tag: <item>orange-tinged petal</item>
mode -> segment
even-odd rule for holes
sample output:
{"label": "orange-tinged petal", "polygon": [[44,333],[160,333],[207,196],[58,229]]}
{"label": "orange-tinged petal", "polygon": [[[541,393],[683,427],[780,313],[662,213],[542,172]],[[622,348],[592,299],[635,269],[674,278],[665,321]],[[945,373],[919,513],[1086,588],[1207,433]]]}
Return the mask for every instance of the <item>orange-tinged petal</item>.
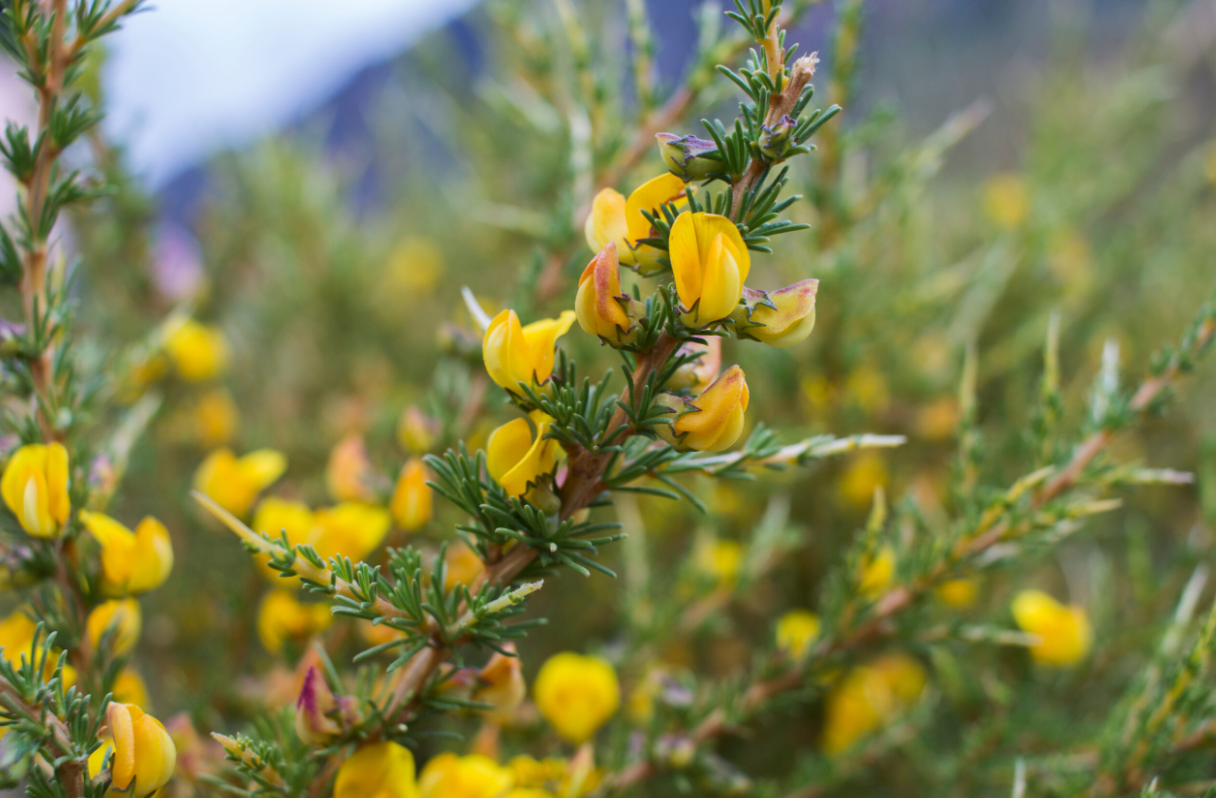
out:
{"label": "orange-tinged petal", "polygon": [[633,322],[621,302],[622,294],[616,245],[610,242],[588,265],[580,278],[575,304],[575,311],[581,328],[586,332],[613,341],[619,341],[624,333],[633,327]]}
{"label": "orange-tinged petal", "polygon": [[685,436],[681,441],[681,446],[702,451],[722,451],[731,446],[742,432],[745,412],[749,402],[750,395],[742,369],[736,365],[727,370],[693,402],[697,410],[683,415],[674,422],[675,434]]}
{"label": "orange-tinged petal", "polygon": [[113,759],[111,767],[111,776],[113,785],[122,791],[128,789],[135,777],[135,740],[134,723],[129,705],[112,702],[107,707],[107,718],[113,743]]}

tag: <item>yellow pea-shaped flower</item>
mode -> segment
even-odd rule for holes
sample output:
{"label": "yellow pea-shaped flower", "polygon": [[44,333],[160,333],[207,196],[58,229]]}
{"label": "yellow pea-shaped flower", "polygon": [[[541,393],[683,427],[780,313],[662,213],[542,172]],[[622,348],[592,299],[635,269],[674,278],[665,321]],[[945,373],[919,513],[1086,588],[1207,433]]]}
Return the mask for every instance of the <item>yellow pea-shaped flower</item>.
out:
{"label": "yellow pea-shaped flower", "polygon": [[113,518],[100,513],[81,511],[79,518],[101,547],[102,589],[107,596],[120,596],[143,593],[159,587],[166,581],[173,567],[174,559],[172,544],[168,531],[156,518],[145,517],[133,532]]}
{"label": "yellow pea-shaped flower", "polygon": [[529,419],[519,418],[502,425],[493,431],[487,443],[487,469],[491,477],[496,481],[512,496],[523,496],[530,487],[538,483],[540,477],[553,471],[556,466],[561,449],[556,441],[543,438],[553,418],[537,409],[529,414]]}
{"label": "yellow pea-shaped flower", "polygon": [[537,675],[533,688],[533,697],[539,711],[560,736],[574,744],[586,742],[611,718],[620,706],[619,683],[614,669],[606,661],[570,652],[562,652],[546,661]]}
{"label": "yellow pea-shaped flower", "polygon": [[585,225],[586,240],[593,251],[600,252],[609,242],[614,243],[621,263],[637,267],[644,273],[656,272],[661,266],[662,251],[638,242],[654,236],[652,226],[642,213],[660,214],[661,205],[674,202],[681,206],[688,189],[682,179],[668,172],[652,179],[636,189],[627,199],[613,188],[602,189],[595,197]]}
{"label": "yellow pea-shaped flower", "polygon": [[790,347],[806,339],[812,331],[815,323],[815,306],[818,280],[807,279],[773,292],[767,292],[745,288],[741,294],[745,304],[734,315],[737,330],[740,337],[750,338],[777,348]]}
{"label": "yellow pea-shaped flower", "polygon": [[390,503],[390,511],[395,522],[405,531],[417,531],[431,519],[433,500],[430,488],[426,484],[428,477],[427,469],[421,458],[416,457],[409,460],[402,469],[397,481]]}
{"label": "yellow pea-shaped flower", "polygon": [[1022,630],[1038,638],[1038,642],[1030,646],[1030,654],[1035,661],[1048,666],[1067,667],[1077,664],[1087,656],[1092,646],[1092,628],[1084,608],[1077,606],[1065,606],[1046,593],[1036,590],[1025,590],[1016,595],[1012,604],[1012,613],[1017,624]]}
{"label": "yellow pea-shaped flower", "polygon": [[699,212],[681,214],[672,226],[669,238],[669,255],[679,297],[684,310],[681,319],[689,326],[700,327],[725,318],[735,311],[742,296],[743,287],[750,270],[750,255],[735,224],[725,216]]}
{"label": "yellow pea-shaped flower", "polygon": [[360,748],[343,762],[336,777],[333,794],[334,798],[420,798],[415,779],[415,765],[413,756],[410,751],[397,743],[381,741]]}
{"label": "yellow pea-shaped flower", "polygon": [[391,526],[390,512],[384,508],[359,502],[345,502],[332,507],[318,509],[313,516],[314,526],[310,542],[325,560],[338,555],[345,556],[356,562],[364,559],[382,543]]}
{"label": "yellow pea-shaped flower", "polygon": [[497,798],[511,788],[513,781],[512,773],[488,757],[481,755],[458,756],[452,753],[443,753],[431,759],[424,768],[419,778],[419,790],[421,798]]}
{"label": "yellow pea-shaped flower", "polygon": [[201,324],[193,319],[186,319],[168,332],[165,339],[165,349],[183,379],[193,382],[209,380],[221,374],[227,368],[229,357],[227,341],[219,327]]}
{"label": "yellow pea-shaped flower", "polygon": [[[492,705],[486,716],[490,721],[501,724],[510,720],[526,695],[526,687],[522,673],[522,664],[519,656],[506,656],[501,653],[496,652],[479,672],[480,684],[473,696],[476,701]],[[514,644],[506,643],[505,650],[514,653]]]}
{"label": "yellow pea-shaped flower", "polygon": [[194,488],[211,498],[235,516],[242,518],[246,516],[260,492],[277,480],[286,470],[286,458],[279,452],[267,449],[255,451],[238,458],[230,449],[223,448],[210,453],[200,465],[194,477]]}
{"label": "yellow pea-shaped flower", "polygon": [[176,747],[162,723],[135,704],[112,701],[107,707],[107,721],[109,735],[104,744],[89,757],[88,768],[91,777],[96,778],[103,770],[106,760],[112,756],[110,763],[110,785],[105,798],[146,798],[164,786],[172,777],[176,763]]}
{"label": "yellow pea-shaped flower", "polygon": [[299,602],[290,591],[282,590],[273,590],[263,599],[258,612],[257,627],[259,638],[266,649],[272,653],[279,653],[287,640],[302,641],[328,627],[333,619],[327,606],[320,604],[305,605]]}
{"label": "yellow pea-shaped flower", "polygon": [[554,366],[556,340],[567,332],[577,317],[573,311],[565,311],[556,319],[545,319],[523,326],[513,310],[504,310],[492,319],[483,337],[483,357],[488,374],[495,383],[509,391],[518,392],[520,383],[539,385],[549,381]]}
{"label": "yellow pea-shaped flower", "polygon": [[49,538],[57,536],[68,519],[70,508],[68,489],[69,483],[69,456],[65,447],[58,443],[45,444],[28,444],[21,447],[10,458],[0,482],[0,491],[6,504],[26,532],[34,537]]}
{"label": "yellow pea-shaped flower", "polygon": [[630,313],[630,306],[637,303],[622,292],[616,243],[609,242],[592,260],[581,275],[575,302],[575,311],[580,327],[589,334],[596,335],[613,345],[628,343],[635,339],[634,320]]}
{"label": "yellow pea-shaped flower", "polygon": [[[313,511],[304,503],[271,496],[260,502],[254,514],[252,528],[256,532],[266,534],[277,541],[284,533],[290,545],[312,544],[315,527]],[[280,573],[266,565],[269,558],[265,556],[258,556],[259,567],[267,577],[278,580]]]}
{"label": "yellow pea-shaped flower", "polygon": [[776,631],[777,647],[793,660],[801,658],[820,634],[820,618],[814,613],[806,610],[796,609],[785,613],[778,621]]}
{"label": "yellow pea-shaped flower", "polygon": [[723,451],[733,445],[742,432],[750,395],[743,370],[737,364],[724,372],[702,393],[693,400],[685,400],[671,397],[660,399],[680,413],[671,426],[661,425],[656,429],[662,437],[682,449],[715,452]]}
{"label": "yellow pea-shaped flower", "polygon": [[107,632],[112,630],[110,640],[111,651],[116,657],[130,652],[138,641],[142,627],[142,613],[139,603],[132,598],[110,600],[97,605],[90,613],[86,621],[86,634],[93,648],[96,649]]}

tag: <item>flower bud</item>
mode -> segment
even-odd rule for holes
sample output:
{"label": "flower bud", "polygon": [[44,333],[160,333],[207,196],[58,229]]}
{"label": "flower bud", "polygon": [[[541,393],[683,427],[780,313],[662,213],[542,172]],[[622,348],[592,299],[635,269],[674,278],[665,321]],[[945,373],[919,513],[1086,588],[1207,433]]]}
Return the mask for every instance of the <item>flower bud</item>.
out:
{"label": "flower bud", "polygon": [[122,596],[147,592],[163,584],[171,572],[174,562],[172,543],[168,531],[156,518],[145,517],[133,532],[114,519],[100,513],[81,511],[80,520],[101,547],[102,591],[109,596]]}
{"label": "flower bud", "polygon": [[595,197],[585,225],[586,238],[591,250],[599,252],[610,242],[615,242],[620,263],[636,267],[645,275],[661,270],[662,251],[640,241],[654,236],[653,226],[642,213],[661,214],[660,207],[673,202],[682,205],[688,189],[679,177],[668,173],[648,181],[631,193],[628,199],[612,188],[603,189]]}
{"label": "flower bud", "polygon": [[108,758],[110,786],[106,794],[107,798],[146,798],[164,786],[172,777],[176,763],[176,749],[172,739],[162,724],[135,704],[125,704],[112,701],[107,705],[106,714],[108,729],[104,744],[89,757],[88,766],[90,777],[100,776]]}
{"label": "flower bud", "polygon": [[[502,724],[510,721],[526,694],[526,688],[522,674],[522,664],[519,656],[507,656],[496,651],[479,673],[482,685],[474,694],[474,700],[493,705],[493,709],[487,712],[487,717],[491,722]],[[512,643],[506,643],[504,649],[514,654],[516,649]]]}
{"label": "flower bud", "polygon": [[272,590],[263,600],[259,608],[257,622],[258,635],[265,648],[272,653],[279,653],[288,639],[300,642],[328,627],[332,620],[329,608],[321,604],[306,605],[299,602],[288,590]]}
{"label": "flower bud", "polygon": [[681,137],[668,133],[657,133],[656,137],[662,159],[672,173],[686,182],[704,180],[711,174],[722,171],[723,165],[721,160],[711,156],[717,153],[717,146],[715,142],[698,138],[691,135]]}
{"label": "flower bud", "polygon": [[310,666],[306,672],[296,706],[295,728],[299,739],[309,746],[322,747],[331,743],[346,729],[358,723],[360,719],[356,699],[352,697],[336,697],[316,666]]}
{"label": "flower bud", "polygon": [[422,454],[430,451],[435,445],[441,432],[440,421],[428,416],[416,406],[411,405],[404,410],[397,426],[397,440],[406,451],[417,454]]}
{"label": "flower bud", "polygon": [[1076,664],[1086,657],[1092,645],[1092,628],[1084,608],[1077,606],[1064,606],[1046,593],[1035,590],[1025,590],[1015,596],[1012,606],[1013,619],[1022,630],[1037,637],[1039,641],[1029,647],[1033,659],[1041,664],[1058,667],[1068,667]]}
{"label": "flower bud", "polygon": [[194,484],[195,489],[211,498],[222,507],[241,519],[246,516],[258,494],[281,476],[286,469],[286,458],[279,452],[267,449],[258,450],[237,458],[229,448],[214,450],[200,465],[195,475]]}
{"label": "flower bud", "polygon": [[744,287],[742,294],[743,303],[732,315],[738,337],[757,340],[777,348],[785,348],[801,342],[810,335],[815,323],[815,306],[818,280],[808,279],[770,293]]}
{"label": "flower bud", "polygon": [[334,784],[333,798],[419,798],[415,780],[415,765],[413,756],[409,750],[398,744],[388,741],[380,741],[360,748],[341,764]]}
{"label": "flower bud", "polygon": [[634,319],[641,314],[640,304],[622,292],[616,244],[610,241],[587,266],[580,278],[575,304],[575,311],[580,327],[587,333],[598,336],[611,345],[617,346],[631,342],[636,339],[636,333]]}
{"label": "flower bud", "polygon": [[656,430],[660,436],[680,449],[715,452],[722,451],[732,446],[742,432],[745,414],[749,401],[749,392],[742,369],[736,365],[727,370],[699,396],[691,400],[678,398],[668,394],[659,397],[660,402],[676,410],[678,414],[671,426],[659,425]]}
{"label": "flower bud", "polygon": [[10,458],[0,481],[0,491],[6,504],[29,535],[47,539],[57,536],[68,519],[70,508],[68,488],[69,478],[69,457],[66,448],[60,442],[47,445],[31,444],[20,447]]}
{"label": "flower bud", "polygon": [[375,471],[368,457],[365,444],[361,436],[355,432],[346,436],[332,448],[325,472],[327,489],[335,501],[353,501],[370,502],[375,500],[375,492],[371,484],[375,477]]}
{"label": "flower bud", "polygon": [[138,642],[142,625],[142,615],[139,603],[133,597],[106,601],[98,605],[89,613],[86,623],[86,634],[94,650],[98,648],[104,636],[110,632],[110,652],[115,656],[120,656],[130,652]]}
{"label": "flower bud", "polygon": [[523,327],[513,310],[504,310],[492,319],[483,339],[483,357],[488,374],[495,383],[509,391],[519,391],[519,383],[538,385],[548,382],[553,370],[556,340],[566,333],[575,320],[576,313],[564,310],[558,319],[544,319]]}
{"label": "flower bud", "polygon": [[792,659],[800,659],[819,635],[820,627],[820,619],[816,614],[806,610],[796,609],[786,613],[778,620],[776,632],[777,647]]}
{"label": "flower bud", "polygon": [[758,141],[759,148],[764,157],[770,161],[778,160],[786,154],[789,148],[791,134],[796,125],[796,120],[787,114],[771,125],[763,125]]}
{"label": "flower bud", "polygon": [[217,327],[201,324],[192,319],[185,319],[171,328],[165,336],[165,348],[181,377],[189,382],[198,382],[211,379],[219,375],[227,368],[229,357],[227,342],[221,330]]}
{"label": "flower bud", "polygon": [[523,496],[529,489],[541,483],[541,477],[552,472],[556,466],[561,449],[557,441],[543,438],[554,418],[538,410],[530,412],[528,419],[519,418],[501,426],[492,432],[487,443],[487,469],[490,475],[510,496]]}
{"label": "flower bud", "polygon": [[428,472],[421,458],[410,458],[403,468],[397,481],[390,503],[390,511],[395,522],[406,531],[416,531],[426,524],[432,516],[432,497],[430,489],[427,485]]}
{"label": "flower bud", "polygon": [[539,711],[561,737],[578,745],[591,739],[599,728],[607,722],[618,709],[620,702],[619,684],[614,669],[606,661],[570,652],[562,652],[546,661],[537,675],[533,690],[533,697]]}
{"label": "flower bud", "polygon": [[672,226],[669,238],[669,254],[678,293],[684,310],[680,318],[690,327],[701,327],[729,316],[739,303],[744,283],[750,270],[750,255],[734,222],[724,216],[700,212],[681,214]]}

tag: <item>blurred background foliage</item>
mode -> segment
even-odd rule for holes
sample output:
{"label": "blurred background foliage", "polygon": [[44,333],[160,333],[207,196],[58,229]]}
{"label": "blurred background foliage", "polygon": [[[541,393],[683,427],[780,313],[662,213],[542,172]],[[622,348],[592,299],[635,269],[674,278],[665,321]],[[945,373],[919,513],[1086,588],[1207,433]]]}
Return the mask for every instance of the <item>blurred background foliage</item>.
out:
{"label": "blurred background foliage", "polygon": [[[892,503],[911,502],[932,527],[957,505],[960,387],[968,351],[974,359],[981,484],[1006,485],[1030,468],[1044,342],[1053,313],[1059,321],[1064,424],[1078,426],[1106,340],[1115,340],[1130,381],[1211,292],[1216,241],[1216,20],[1203,2],[1033,3],[977,34],[980,3],[813,3],[792,38],[822,52],[819,94],[847,109],[794,174],[793,187],[810,199],[792,211],[812,232],[776,241],[774,257],[758,260],[754,282],[769,289],[809,276],[819,278],[818,326],[808,344],[785,350],[724,344],[754,386],[748,417],[797,434],[903,433],[908,443],[753,482],[690,482],[711,512],[644,495],[619,507],[631,541],[605,553],[621,580],[565,574],[532,599],[533,613],[551,619],[520,646],[529,682],[545,656],[562,649],[601,653],[617,664],[628,696],[655,665],[717,677],[737,672],[772,639],[775,617],[793,607],[816,607],[824,576],[865,521],[879,486]],[[508,415],[493,398],[480,414],[463,412],[485,389],[476,337],[458,292],[469,285],[488,309],[513,305],[527,321],[571,307],[575,279],[589,258],[578,215],[592,185],[610,173],[626,191],[662,169],[653,147],[621,174],[612,173],[639,111],[701,65],[683,3],[651,6],[663,82],[642,92],[629,75],[628,3],[575,3],[597,71],[585,72],[577,40],[565,36],[557,2],[493,0],[376,73],[379,89],[359,106],[354,134],[344,113],[361,97],[354,89],[291,131],[222,157],[166,195],[167,222],[124,170],[122,150],[98,140],[95,150],[118,187],[103,210],[76,218],[73,233],[89,269],[84,325],[110,342],[134,396],[150,384],[166,401],[134,454],[117,517],[154,513],[172,530],[180,569],[146,612],[145,668],[158,714],[187,710],[201,730],[232,728],[260,707],[294,700],[291,674],[258,643],[254,620],[267,583],[248,557],[186,499],[195,466],[216,446],[284,451],[290,469],[271,493],[321,505],[332,501],[324,476],[332,447],[358,433],[389,486],[406,458],[398,422],[411,405],[447,422],[434,451],[465,432],[472,447]],[[1075,671],[1041,673],[1019,649],[994,645],[933,648],[930,697],[912,717],[914,732],[880,743],[890,755],[881,770],[819,758],[822,708],[798,703],[723,750],[774,794],[828,767],[840,795],[865,787],[887,794],[1007,795],[1013,761],[1000,753],[1062,750],[1099,727],[1143,659],[1196,562],[1209,561],[1216,510],[1216,382],[1209,368],[1188,384],[1168,417],[1117,439],[1115,456],[1198,473],[1198,488],[1161,486],[1126,493],[1123,508],[1091,520],[1083,534],[981,584],[967,617],[1008,626],[1012,591],[1035,585],[1086,607],[1095,623],[1096,655]],[[163,320],[176,311],[221,329],[231,356],[223,373],[192,382],[155,351]],[[700,117],[730,114],[729,83],[700,94],[670,132],[698,133]],[[450,539],[459,514],[437,501],[435,518],[418,534],[435,548]],[[586,335],[563,340],[588,373],[611,362]],[[353,626],[337,624],[324,633],[329,651],[354,650]],[[576,120],[578,91],[601,98],[590,119]],[[508,752],[541,728],[503,742]]]}

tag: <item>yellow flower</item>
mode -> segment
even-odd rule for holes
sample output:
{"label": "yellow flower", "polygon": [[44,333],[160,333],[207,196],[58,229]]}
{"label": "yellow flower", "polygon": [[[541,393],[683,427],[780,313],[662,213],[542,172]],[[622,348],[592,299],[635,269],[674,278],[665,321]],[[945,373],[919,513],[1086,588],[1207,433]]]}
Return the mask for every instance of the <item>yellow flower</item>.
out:
{"label": "yellow flower", "polygon": [[126,704],[131,704],[146,708],[149,703],[148,693],[146,685],[139,673],[132,668],[126,667],[119,672],[112,685],[113,701]]}
{"label": "yellow flower", "polygon": [[925,680],[924,668],[915,660],[902,654],[889,654],[869,665],[852,668],[832,689],[826,699],[823,747],[830,754],[836,754],[850,747],[854,742],[887,724],[913,704],[923,691]]}
{"label": "yellow flower", "polygon": [[331,507],[318,509],[313,515],[314,526],[309,541],[320,555],[327,560],[332,557],[342,555],[356,562],[364,559],[381,544],[391,527],[391,517],[388,510],[372,505],[356,502],[345,502]]}
{"label": "yellow flower", "polygon": [[749,403],[749,392],[744,373],[736,364],[724,372],[702,393],[691,401],[668,395],[660,396],[660,401],[679,412],[671,427],[659,425],[656,430],[664,439],[681,449],[715,452],[723,451],[733,445],[743,431],[745,412]]}
{"label": "yellow flower", "polygon": [[706,539],[696,548],[696,564],[699,571],[713,578],[716,586],[730,588],[736,583],[743,561],[743,548],[738,542],[730,540]]}
{"label": "yellow flower", "polygon": [[258,612],[257,627],[260,640],[268,651],[275,654],[281,651],[286,640],[301,641],[327,628],[333,619],[327,606],[322,604],[303,605],[287,590],[274,590],[267,594],[261,604]]}
{"label": "yellow flower", "polygon": [[134,532],[107,515],[82,510],[79,515],[81,521],[101,547],[102,591],[108,596],[120,596],[143,593],[159,587],[166,581],[173,567],[174,555],[171,539],[165,527],[155,518],[145,516]]}
{"label": "yellow flower", "polygon": [[978,584],[975,579],[965,578],[947,580],[938,587],[936,593],[938,598],[948,606],[958,609],[964,609],[974,603],[978,592]]}
{"label": "yellow flower", "polygon": [[699,327],[728,317],[738,306],[750,268],[750,255],[734,222],[723,216],[700,212],[681,214],[672,226],[669,238],[669,256],[679,297],[684,310],[681,318],[689,327]]}
{"label": "yellow flower", "polygon": [[557,441],[543,438],[553,418],[539,410],[534,410],[526,418],[518,418],[499,427],[492,433],[487,443],[487,469],[491,477],[500,484],[507,493],[513,496],[523,496],[531,485],[538,484],[540,477],[553,471],[556,466],[561,449]]}
{"label": "yellow flower", "polygon": [[575,303],[575,311],[580,327],[587,333],[598,336],[613,345],[629,343],[636,338],[634,319],[631,313],[631,304],[639,304],[621,291],[620,269],[615,242],[609,242],[590,262],[580,277]]}
{"label": "yellow flower", "polygon": [[110,785],[105,798],[144,798],[156,792],[171,779],[176,763],[176,749],[172,739],[162,724],[135,704],[112,701],[107,707],[108,738],[88,759],[89,776],[95,778],[103,771],[107,758],[110,758]]}
{"label": "yellow flower", "polygon": [[483,337],[483,357],[488,374],[495,383],[509,391],[517,391],[520,383],[538,385],[549,381],[554,365],[556,340],[567,332],[576,319],[574,311],[563,311],[558,319],[545,319],[523,326],[513,310],[504,310],[492,319]]}
{"label": "yellow flower", "polygon": [[420,798],[497,798],[512,786],[513,778],[511,772],[487,757],[479,755],[469,755],[461,757],[451,753],[442,753],[430,760],[424,768],[419,779]]}
{"label": "yellow flower", "polygon": [[1025,590],[1016,595],[1012,604],[1012,612],[1016,623],[1024,631],[1037,637],[1040,641],[1030,647],[1031,656],[1035,661],[1045,665],[1063,667],[1075,665],[1086,657],[1092,645],[1092,628],[1084,608],[1075,605],[1065,606],[1046,593],[1036,590]]}
{"label": "yellow flower", "polygon": [[209,380],[221,374],[227,367],[229,356],[228,345],[222,332],[218,327],[203,325],[192,319],[186,319],[168,332],[165,341],[165,348],[182,378],[194,382]]}
{"label": "yellow flower", "polygon": [[518,788],[540,788],[552,783],[561,781],[565,776],[570,763],[566,759],[554,757],[547,758],[539,761],[529,755],[521,755],[513,758],[506,765],[507,769],[511,771],[514,783]]}
{"label": "yellow flower", "polygon": [[1022,177],[1014,173],[1001,173],[990,178],[984,186],[984,209],[988,218],[1004,229],[1011,230],[1021,226],[1027,216],[1029,208],[1029,191]]}
{"label": "yellow flower", "polygon": [[[255,532],[264,533],[277,540],[284,532],[290,545],[312,544],[313,538],[314,523],[312,510],[303,503],[270,496],[260,502],[254,514],[252,527]],[[259,562],[268,578],[277,579],[280,573],[265,565],[268,557],[259,557]]]}
{"label": "yellow flower", "polygon": [[[510,721],[526,694],[526,688],[522,673],[521,659],[517,656],[506,656],[501,653],[495,652],[479,674],[482,683],[473,696],[474,700],[492,705],[493,709],[487,712],[487,719],[495,723],[502,724]],[[511,653],[515,653],[514,645],[508,642],[504,648]]]}
{"label": "yellow flower", "polygon": [[865,596],[872,598],[881,594],[891,585],[895,574],[896,558],[894,549],[889,545],[884,545],[871,555],[866,557],[861,564],[857,579],[858,590]]}
{"label": "yellow flower", "polygon": [[560,736],[576,745],[586,742],[609,720],[619,707],[620,694],[617,676],[611,665],[597,658],[587,657],[571,652],[564,652],[555,655],[545,662],[537,675],[533,688],[533,697],[539,711]]}
{"label": "yellow flower", "polygon": [[682,205],[687,189],[683,180],[669,172],[652,179],[636,189],[627,199],[613,188],[602,189],[596,196],[585,224],[585,233],[588,244],[593,251],[599,252],[610,242],[615,243],[618,255],[622,264],[638,267],[643,274],[658,271],[663,252],[638,241],[652,237],[654,233],[651,223],[643,215],[644,211],[661,216],[660,206],[672,202]]}
{"label": "yellow flower", "polygon": [[416,457],[409,460],[402,469],[391,498],[390,509],[393,518],[400,527],[407,531],[414,531],[419,529],[431,519],[433,498],[430,489],[427,485],[428,473],[425,465],[421,459]]}
{"label": "yellow flower", "polygon": [[69,459],[67,450],[61,443],[29,444],[20,447],[11,457],[0,480],[0,491],[6,504],[28,534],[35,537],[48,538],[57,536],[68,519],[70,508],[68,488],[69,478]]}
{"label": "yellow flower", "polygon": [[812,331],[815,323],[815,311],[818,280],[807,279],[773,292],[755,290],[744,287],[742,293],[744,304],[732,314],[739,336],[760,341],[776,348],[790,347],[806,339]]}
{"label": "yellow flower", "polygon": [[346,436],[333,447],[326,468],[326,485],[331,496],[338,501],[351,501],[370,502],[375,500],[375,493],[370,483],[375,472],[368,458],[365,446],[361,436],[355,432]]}
{"label": "yellow flower", "polygon": [[386,740],[361,747],[344,762],[339,769],[334,786],[333,798],[420,798],[416,784],[414,759],[409,750],[398,744]]}
{"label": "yellow flower", "polygon": [[815,613],[797,608],[786,613],[778,620],[776,632],[777,646],[792,659],[799,659],[805,654],[820,633],[820,619]]}
{"label": "yellow flower", "polygon": [[139,603],[133,598],[109,600],[98,605],[90,612],[86,622],[86,634],[95,651],[105,634],[112,630],[109,644],[111,653],[116,656],[120,656],[131,651],[138,641],[142,626],[142,615]]}
{"label": "yellow flower", "polygon": [[852,459],[841,479],[841,494],[851,505],[862,507],[873,501],[875,490],[879,487],[884,486],[889,478],[884,458],[872,452],[865,452]]}
{"label": "yellow flower", "polygon": [[445,590],[452,591],[457,584],[471,585],[484,570],[484,563],[477,552],[461,541],[458,541],[447,547],[445,555]]}
{"label": "yellow flower", "polygon": [[441,431],[439,422],[423,413],[418,407],[411,405],[404,410],[398,422],[397,431],[397,438],[402,448],[409,452],[421,454],[430,451],[434,446]]}
{"label": "yellow flower", "polygon": [[194,477],[194,489],[208,496],[234,515],[242,518],[246,516],[258,494],[281,476],[286,469],[286,459],[281,453],[267,449],[258,450],[237,458],[230,449],[223,448],[212,452],[200,465]]}
{"label": "yellow flower", "polygon": [[[36,627],[36,623],[29,617],[24,608],[19,608],[0,620],[0,649],[3,649],[3,657],[15,668],[20,666],[22,661],[29,662]],[[44,665],[43,680],[47,681],[53,676],[60,653],[59,649],[52,649]],[[65,690],[76,682],[76,671],[65,662],[62,673],[62,679]],[[45,634],[40,640],[40,644],[46,640]]]}
{"label": "yellow flower", "polygon": [[198,441],[205,447],[213,447],[223,445],[231,441],[239,427],[240,419],[239,411],[230,392],[222,388],[217,388],[203,393],[193,406],[193,424]]}

